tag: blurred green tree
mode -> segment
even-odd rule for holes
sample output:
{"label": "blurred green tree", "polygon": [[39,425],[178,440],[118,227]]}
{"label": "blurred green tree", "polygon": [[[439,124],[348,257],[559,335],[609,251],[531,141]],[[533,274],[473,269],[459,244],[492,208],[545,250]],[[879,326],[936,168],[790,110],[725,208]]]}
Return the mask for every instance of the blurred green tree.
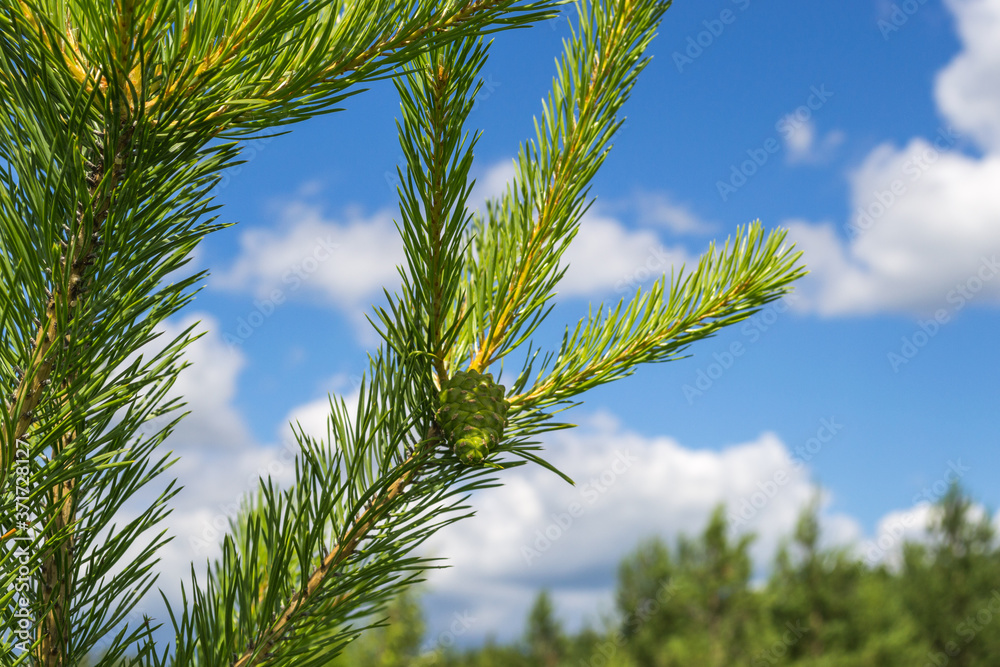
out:
{"label": "blurred green tree", "polygon": [[345,651],[330,663],[330,667],[412,667],[419,662],[425,629],[425,619],[417,592],[412,587],[403,589],[386,608],[385,617],[378,626],[369,629],[357,640],[351,643]]}
{"label": "blurred green tree", "polygon": [[628,651],[638,664],[653,667],[669,667],[697,664],[713,667],[748,660],[760,631],[762,615],[758,600],[748,586],[752,569],[748,549],[754,538],[748,534],[733,540],[728,534],[724,508],[716,507],[701,537],[694,540],[681,535],[673,555],[661,541],[655,539],[647,542],[625,559],[619,570],[618,607],[623,617],[623,633],[627,640]]}
{"label": "blurred green tree", "polygon": [[542,590],[538,594],[529,613],[524,639],[530,665],[537,667],[556,667],[566,654],[566,641],[561,624],[556,618],[554,606],[550,595],[547,590]]}
{"label": "blurred green tree", "polygon": [[754,656],[755,663],[823,667],[838,665],[878,665],[903,667],[915,664],[922,657],[920,640],[915,625],[904,609],[893,582],[884,568],[872,571],[854,557],[848,547],[820,549],[819,498],[815,497],[801,513],[791,540],[783,540],[767,587],[765,604],[771,621],[765,647]]}
{"label": "blurred green tree", "polygon": [[903,600],[916,621],[920,634],[931,644],[924,662],[935,667],[984,667],[1000,664],[1000,556],[991,514],[974,507],[971,499],[957,483],[952,483],[947,491],[931,509],[931,524],[927,542],[911,542],[904,545],[901,583]]}

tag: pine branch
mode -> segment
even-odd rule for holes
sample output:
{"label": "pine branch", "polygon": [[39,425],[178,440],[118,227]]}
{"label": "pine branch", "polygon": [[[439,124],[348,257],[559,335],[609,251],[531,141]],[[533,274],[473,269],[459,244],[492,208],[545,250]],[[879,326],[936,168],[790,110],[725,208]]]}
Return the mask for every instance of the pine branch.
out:
{"label": "pine branch", "polygon": [[[86,8],[46,5],[44,11],[23,1],[0,12],[0,36],[6,61],[0,68],[0,90],[21,107],[2,103],[7,140],[19,135],[31,141],[19,151],[15,142],[0,144],[0,163],[11,166],[4,185],[20,185],[35,212],[72,198],[74,178],[83,183],[89,204],[75,206],[77,227],[62,244],[42,322],[38,322],[34,345],[4,416],[5,436],[0,457],[0,474],[8,475],[16,441],[32,440],[31,455],[45,460],[35,488],[48,494],[43,549],[36,553],[43,576],[39,608],[45,615],[36,649],[47,663],[63,664],[79,658],[91,638],[74,639],[71,619],[79,612],[76,590],[97,580],[78,571],[96,552],[81,559],[76,549],[91,542],[93,508],[78,516],[85,499],[101,489],[115,489],[108,506],[117,507],[138,488],[116,485],[146,465],[142,459],[102,463],[122,450],[103,449],[107,444],[125,442],[142,421],[138,415],[101,436],[108,414],[144,384],[158,380],[150,374],[137,383],[124,376],[118,388],[100,386],[109,376],[96,368],[121,360],[120,352],[147,341],[143,327],[129,330],[130,319],[146,311],[149,327],[185,303],[181,293],[197,276],[145,299],[159,278],[182,264],[187,251],[213,226],[207,224],[193,234],[169,234],[168,216],[183,223],[211,209],[195,199],[206,177],[230,163],[233,145],[202,153],[199,146],[226,130],[289,122],[322,112],[357,83],[384,75],[395,65],[460,34],[521,25],[559,3],[494,0],[458,6],[443,2],[441,11],[418,10],[411,21],[399,18],[426,3],[355,3],[340,23],[317,2],[220,3],[209,0],[185,6],[133,1]],[[10,285],[27,285],[25,268],[46,265],[51,226],[18,227],[13,198],[4,198],[4,232],[27,262],[2,266]],[[97,156],[73,162],[88,150],[82,140],[96,127],[107,133],[114,149],[98,145]],[[143,569],[127,568],[109,593],[132,582],[142,587]],[[104,223],[116,218],[112,252],[100,251]],[[106,277],[100,294],[86,302],[84,291],[99,274]],[[390,6],[371,15],[379,20],[365,23],[357,7]],[[328,48],[308,51],[317,41],[294,41],[303,34],[315,35]],[[231,31],[217,22],[221,16],[242,14]],[[195,183],[186,202],[167,193]],[[140,532],[159,518],[149,511],[135,527]],[[109,342],[124,343],[114,355],[101,354]],[[254,100],[250,91],[254,85],[270,95]],[[55,198],[47,192],[49,180],[58,181]],[[385,33],[389,40],[355,39]],[[365,25],[382,27],[381,31],[357,30]],[[11,351],[26,346],[9,339]],[[334,50],[347,56],[330,62]],[[6,303],[13,303],[15,292],[4,295]],[[95,548],[110,555],[117,547]],[[134,633],[121,641],[137,641]]]}
{"label": "pine branch", "polygon": [[479,133],[470,138],[463,128],[482,83],[476,80],[485,62],[487,51],[481,41],[463,40],[419,60],[417,69],[396,85],[402,101],[403,120],[397,123],[401,147],[407,161],[405,175],[400,171],[400,209],[403,219],[400,227],[407,259],[401,297],[389,297],[390,314],[384,309],[378,309],[382,335],[398,354],[412,353],[415,340],[417,353],[426,355],[433,365],[438,388],[447,378],[454,344],[465,316],[451,312],[459,293],[463,268],[463,237],[471,216],[465,207],[473,185],[468,178]]}
{"label": "pine branch", "polygon": [[558,405],[590,388],[628,376],[638,364],[672,361],[691,343],[710,336],[719,329],[746,319],[767,303],[787,293],[791,283],[806,274],[797,264],[801,254],[783,246],[786,233],[781,229],[766,236],[761,225],[756,223],[738,231],[734,240],[728,240],[720,253],[710,246],[692,274],[685,275],[683,270],[671,280],[669,294],[664,294],[666,276],[657,281],[648,293],[639,293],[622,311],[624,300],[605,316],[601,305],[597,315],[580,321],[572,334],[567,331],[556,357],[556,366],[546,375],[544,365],[532,389],[509,398],[514,409],[529,411],[544,406]]}
{"label": "pine branch", "polygon": [[[330,444],[336,456],[328,463],[302,433],[303,470],[282,503],[265,491],[262,505],[241,520],[236,534],[245,536],[241,562],[227,544],[204,598],[196,595],[194,607],[174,623],[183,640],[176,665],[213,660],[236,642],[247,646],[231,660],[234,665],[280,664],[293,657],[318,665],[369,624],[387,593],[402,584],[391,581],[393,573],[428,567],[422,559],[404,557],[414,545],[439,526],[423,525],[416,538],[405,527],[426,511],[450,524],[461,506],[436,504],[432,498],[463,492],[454,488],[468,475],[484,476],[490,469],[457,465],[453,452],[442,453],[443,437],[418,437],[415,453],[405,454],[404,442],[410,430],[433,434],[438,387],[461,358],[461,331],[478,323],[507,321],[496,349],[508,349],[518,325],[512,317],[496,318],[506,302],[490,303],[476,282],[463,294],[463,249],[470,217],[466,207],[472,141],[467,143],[460,127],[472,105],[471,80],[483,56],[458,45],[443,57],[432,52],[398,86],[402,100],[401,143],[408,164],[399,190],[403,223],[399,225],[407,257],[401,296],[388,295],[388,306],[377,310],[379,330],[388,345],[385,360],[397,359],[399,367],[390,373],[381,361],[372,361],[373,388],[362,396],[354,430],[345,409],[332,406]],[[779,249],[780,233],[763,243],[759,226],[717,258],[711,251],[692,277],[671,286],[671,298],[663,304],[662,285],[637,299],[624,316],[592,321],[585,335],[564,343],[560,365],[526,394],[512,395],[510,434],[493,455],[511,454],[551,469],[529,437],[559,427],[545,411],[592,386],[625,376],[635,364],[667,360],[680,348],[743,316],[780,294],[796,276],[795,257]],[[597,68],[597,75],[619,85],[610,87],[587,122],[604,130],[581,130],[581,145],[597,144],[598,161],[607,151],[605,145],[616,124],[612,110],[620,106],[637,70],[640,56],[664,7],[643,13],[624,38],[611,8],[600,7],[580,14],[591,22],[586,37],[568,46],[568,58],[592,64],[606,54],[598,46],[612,44],[615,52],[628,51],[618,39],[637,46],[608,71]],[[524,309],[538,310],[528,296],[559,279],[552,261],[571,237],[582,206],[582,189],[593,174],[584,172],[576,184],[568,176],[530,181],[547,183],[552,222],[560,231],[535,251],[546,255],[533,269],[551,274],[521,291]],[[314,563],[290,560],[288,543],[276,541],[274,535],[299,535],[296,549],[311,552],[330,526],[337,539],[333,547]],[[548,147],[522,158],[522,174],[545,173]],[[566,158],[552,163],[570,171],[580,158],[571,140]],[[303,585],[276,607],[278,591],[289,592],[288,582],[301,576]],[[473,271],[499,256],[499,245],[494,255],[474,257]],[[327,471],[311,487],[306,481],[309,469]],[[476,317],[443,306],[468,303]],[[507,249],[520,247],[513,232],[501,239]],[[234,606],[249,583],[256,595]],[[362,612],[367,620],[353,629],[348,623]],[[635,9],[627,0],[616,4],[617,9]],[[569,193],[577,199],[571,204],[559,203]],[[236,627],[229,631],[228,616],[236,616]],[[427,471],[426,481],[414,486],[414,480]],[[328,501],[307,503],[315,495]],[[524,202],[535,200],[524,190]]]}
{"label": "pine branch", "polygon": [[[56,288],[48,299],[44,318],[33,341],[33,354],[27,370],[22,377],[8,410],[10,421],[16,425],[10,443],[21,441],[34,421],[34,412],[39,406],[45,388],[50,385],[50,376],[56,357],[69,351],[71,335],[66,332],[76,313],[80,311],[91,277],[89,268],[94,262],[94,249],[101,244],[102,227],[106,219],[112,196],[122,176],[122,169],[116,166],[125,158],[131,134],[128,128],[118,139],[113,153],[115,168],[105,171],[103,157],[89,166],[87,175],[88,201],[80,203],[75,229],[69,229],[69,241],[59,241],[62,248],[55,280],[65,277],[61,287]],[[73,529],[78,499],[74,492],[76,480],[70,477],[54,486],[49,499],[50,511],[55,514],[55,521],[49,530],[62,537],[58,544],[47,549],[41,566],[42,580],[41,608],[49,610],[39,626],[38,663],[46,666],[64,664],[71,631],[69,615],[74,553]],[[71,429],[59,437],[53,449],[52,460],[61,459],[79,433]],[[0,449],[0,489],[4,486],[10,468],[18,463],[10,457],[12,448],[4,447]],[[71,371],[61,383],[64,391],[73,384],[73,375]],[[84,207],[89,208],[89,215],[85,215]]]}
{"label": "pine branch", "polygon": [[[233,152],[225,146],[194,158],[199,164],[171,162],[174,180],[136,179],[136,171],[155,177],[158,154],[146,128],[134,121],[121,122],[121,98],[109,91],[101,106],[79,90],[71,68],[52,56],[51,41],[18,29],[17,21],[0,21],[0,87],[6,95],[0,102],[0,178],[0,269],[4,274],[0,303],[2,368],[25,367],[3,416],[4,434],[0,463],[5,478],[16,464],[38,532],[17,536],[27,555],[4,549],[0,556],[0,574],[5,590],[18,588],[38,626],[35,642],[25,641],[40,664],[76,664],[148,589],[155,548],[148,548],[114,573],[110,572],[137,538],[161,519],[167,492],[117,535],[95,544],[96,531],[106,529],[116,508],[167,467],[163,458],[148,469],[148,456],[173,424],[148,441],[131,443],[139,428],[158,409],[139,400],[142,391],[152,388],[155,402],[165,405],[156,386],[169,386],[177,370],[174,361],[187,340],[176,341],[150,363],[120,368],[125,356],[151,340],[150,329],[188,301],[183,293],[199,276],[162,287],[162,277],[180,267],[198,238],[218,226],[191,224],[207,210],[201,197],[212,173],[224,166]],[[11,488],[4,479],[0,523],[20,526]],[[15,596],[3,597],[3,655],[8,651]],[[120,632],[108,652],[119,655],[138,635]],[[17,572],[32,572],[36,590],[26,594]],[[129,410],[117,424],[111,423],[116,410]],[[26,455],[14,460],[15,442]],[[130,445],[136,460],[123,455]],[[162,545],[161,534],[149,546]],[[38,312],[46,321],[31,321]]]}
{"label": "pine branch", "polygon": [[[404,119],[400,127],[400,140],[408,159],[406,178],[400,192],[409,264],[403,299],[409,314],[407,329],[426,343],[426,354],[415,357],[419,361],[409,369],[430,379],[423,361],[425,355],[441,381],[446,377],[442,361],[447,355],[442,329],[444,306],[453,300],[461,268],[460,240],[468,215],[464,206],[471,187],[466,179],[471,163],[473,143],[463,145],[461,129],[474,104],[475,80],[485,60],[485,50],[480,42],[464,40],[427,54],[397,87],[403,101]],[[387,522],[394,522],[390,515],[407,516],[401,509],[410,504],[404,495],[411,482],[436,463],[432,451],[444,439],[437,425],[431,421],[424,436],[398,464],[381,452],[382,471],[372,479],[364,494],[365,502],[355,502],[345,514],[347,529],[310,575],[308,581],[287,603],[272,622],[253,636],[244,652],[233,661],[236,667],[255,665],[276,655],[283,640],[298,618],[318,606],[335,627],[338,619],[349,619],[349,610],[340,609],[358,596],[358,589],[324,599],[320,594],[327,579],[342,572],[346,562],[357,555],[358,545]],[[342,492],[330,488],[323,494],[336,497]],[[350,443],[350,437],[342,433],[341,442]],[[267,604],[260,593],[256,604]],[[393,322],[383,313],[383,322]],[[273,590],[270,583],[262,591]]]}
{"label": "pine branch", "polygon": [[[15,424],[9,443],[23,439],[33,421],[34,411],[38,408],[45,390],[50,385],[50,375],[61,347],[55,347],[56,341],[63,341],[63,348],[70,344],[66,329],[80,308],[91,278],[96,249],[102,244],[102,228],[111,205],[112,194],[122,178],[123,171],[120,167],[106,170],[103,155],[97,163],[89,165],[86,176],[89,200],[80,204],[75,229],[67,228],[69,240],[59,240],[62,251],[54,280],[61,283],[48,298],[45,308],[45,320],[41,322],[31,344],[33,351],[27,370],[22,375],[7,410],[10,421]],[[0,447],[0,488],[2,488],[13,462],[12,447]],[[126,155],[132,129],[126,128],[113,152],[113,163],[119,165]],[[85,207],[89,208],[89,215],[85,214]],[[102,148],[99,136],[97,145]]]}
{"label": "pine branch", "polygon": [[[491,205],[488,216],[495,229],[488,229],[483,222],[477,229],[477,256],[471,260],[474,266],[469,289],[488,301],[481,308],[489,322],[469,324],[478,330],[470,355],[470,368],[483,371],[527,338],[540,320],[537,316],[563,273],[556,268],[562,252],[575,235],[578,222],[586,209],[583,203],[586,187],[610,150],[610,140],[620,124],[614,115],[627,99],[636,78],[648,61],[640,58],[669,2],[642,2],[638,0],[595,0],[594,4],[577,2],[581,30],[568,42],[540,125],[536,120],[537,142],[521,148],[515,179],[500,203]],[[507,259],[494,276],[491,266],[504,261],[496,256],[498,246],[516,250],[516,258]]]}

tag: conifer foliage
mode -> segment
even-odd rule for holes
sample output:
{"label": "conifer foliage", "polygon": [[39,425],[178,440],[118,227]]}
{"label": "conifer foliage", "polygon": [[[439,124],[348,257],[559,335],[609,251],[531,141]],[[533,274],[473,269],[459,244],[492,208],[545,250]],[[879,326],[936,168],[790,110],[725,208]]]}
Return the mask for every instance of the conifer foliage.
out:
{"label": "conifer foliage", "polygon": [[[664,277],[631,299],[593,309],[543,356],[531,337],[548,313],[566,267],[563,257],[591,200],[588,188],[622,122],[620,111],[646,61],[644,53],[669,3],[661,0],[581,0],[533,140],[523,143],[511,186],[481,214],[468,209],[476,134],[465,129],[489,47],[483,35],[552,18],[559,0],[0,0],[0,380],[6,393],[0,441],[0,591],[0,659],[4,664],[77,665],[102,642],[99,664],[186,665],[323,665],[340,652],[395,594],[432,565],[413,550],[436,529],[467,516],[467,494],[502,481],[502,469],[530,462],[552,468],[539,453],[538,434],[567,426],[553,417],[589,388],[628,376],[638,364],[673,360],[690,344],[778,299],[803,272],[780,230],[767,233],[759,223],[742,228],[721,248],[710,248],[694,268]],[[332,398],[326,439],[300,432],[295,483],[280,490],[267,478],[224,540],[221,557],[200,580],[194,574],[178,595],[168,581],[173,646],[156,646],[151,625],[122,623],[154,584],[158,549],[170,538],[156,527],[169,511],[174,485],[119,526],[111,524],[120,510],[174,461],[160,446],[182,416],[180,401],[166,398],[194,336],[190,328],[152,355],[143,347],[157,337],[156,326],[188,304],[203,273],[184,276],[183,267],[202,238],[221,227],[210,192],[249,137],[335,110],[366,83],[393,75],[401,98],[400,232],[407,252],[400,291],[371,317],[384,342],[372,355],[356,413]],[[441,391],[457,373],[499,374],[510,352],[527,349],[527,361],[503,391],[504,427],[489,423],[480,451],[454,446],[439,417]],[[134,544],[144,545],[137,558],[123,557]]]}

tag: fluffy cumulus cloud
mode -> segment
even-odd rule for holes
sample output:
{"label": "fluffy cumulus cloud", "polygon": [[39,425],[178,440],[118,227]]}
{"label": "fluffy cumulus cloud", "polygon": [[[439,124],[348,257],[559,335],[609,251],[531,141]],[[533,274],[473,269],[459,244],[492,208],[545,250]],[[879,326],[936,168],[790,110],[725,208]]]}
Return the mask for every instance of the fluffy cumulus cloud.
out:
{"label": "fluffy cumulus cloud", "polygon": [[[839,231],[833,222],[790,221],[791,236],[804,251],[813,276],[803,281],[811,309],[826,315],[862,314],[892,311],[949,318],[969,302],[994,303],[1000,298],[1000,225],[1000,190],[996,189],[1000,168],[1000,0],[952,0],[946,3],[955,16],[963,49],[937,76],[936,99],[946,122],[931,136],[914,138],[901,147],[890,144],[879,145],[850,175],[851,215]],[[971,155],[967,148],[979,148],[979,155]]]}
{"label": "fluffy cumulus cloud", "polygon": [[402,243],[393,222],[393,213],[386,209],[367,216],[357,209],[348,209],[337,217],[329,217],[321,208],[294,200],[282,208],[275,228],[255,228],[244,231],[240,237],[240,254],[232,266],[221,272],[213,281],[213,287],[252,292],[257,299],[279,304],[288,299],[312,299],[340,308],[357,322],[363,321],[363,314],[385,286],[391,289],[400,282],[396,267],[404,262]]}
{"label": "fluffy cumulus cloud", "polygon": [[945,0],[945,5],[955,14],[958,33],[965,48],[938,74],[935,93],[939,107],[959,131],[970,134],[981,146],[993,152],[1000,151],[1000,3],[995,0]]}

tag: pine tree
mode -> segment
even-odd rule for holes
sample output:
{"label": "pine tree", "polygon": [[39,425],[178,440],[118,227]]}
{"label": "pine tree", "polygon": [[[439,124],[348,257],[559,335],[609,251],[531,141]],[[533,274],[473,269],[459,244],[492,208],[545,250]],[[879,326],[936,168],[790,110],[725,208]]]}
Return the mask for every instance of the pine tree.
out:
{"label": "pine tree", "polygon": [[871,570],[854,558],[847,547],[820,548],[819,501],[817,496],[802,510],[790,543],[781,544],[766,592],[766,605],[771,622],[771,630],[760,653],[754,657],[759,661],[801,666],[822,667],[861,665],[907,666],[921,663],[923,644],[899,594],[897,583],[885,569]]}
{"label": "pine tree", "polygon": [[[704,638],[701,664],[722,666],[748,660],[760,627],[760,613],[759,604],[749,588],[752,565],[748,550],[755,537],[746,534],[735,539],[728,533],[724,507],[716,508],[699,540],[691,540],[682,536],[678,545],[677,566],[681,574],[679,586],[684,593],[692,627]],[[680,664],[679,660],[667,664]]]}
{"label": "pine tree", "polygon": [[844,635],[845,607],[851,607],[854,590],[862,574],[859,564],[848,560],[842,552],[824,553],[819,547],[820,532],[818,515],[819,499],[815,497],[800,515],[794,532],[792,545],[799,554],[795,563],[788,544],[783,544],[779,550],[769,587],[773,602],[771,610],[778,636],[788,627],[802,628],[803,636],[786,648],[790,660],[804,656],[815,658],[824,654],[832,644],[842,648],[852,643],[853,638]]}
{"label": "pine tree", "polygon": [[961,667],[977,667],[994,664],[1000,659],[1000,560],[1000,550],[990,514],[985,511],[978,516],[971,499],[957,483],[953,483],[932,509],[928,543],[909,543],[905,545],[901,585],[906,606],[915,619],[920,635],[930,644],[923,659],[930,664],[945,664]]}
{"label": "pine tree", "polygon": [[675,605],[661,603],[670,600],[676,592],[677,582],[668,546],[660,539],[655,537],[642,542],[619,564],[616,592],[616,605],[621,618],[619,631],[631,654],[641,664],[654,664],[655,656],[660,652],[662,643],[678,630],[684,612]]}
{"label": "pine tree", "polygon": [[[568,426],[555,417],[590,388],[628,376],[640,364],[674,360],[689,346],[785,294],[803,272],[781,229],[768,233],[757,223],[739,229],[723,248],[711,247],[692,270],[675,272],[613,307],[589,311],[542,360],[532,336],[550,310],[565,264],[562,257],[591,201],[588,188],[622,122],[620,111],[646,61],[643,54],[670,2],[661,0],[577,0],[577,26],[566,46],[533,140],[522,144],[512,185],[481,214],[468,210],[472,151],[478,137],[465,129],[489,46],[482,35],[550,18],[558,0],[0,0],[0,378],[6,398],[0,447],[0,583],[0,656],[5,664],[77,665],[102,642],[100,665],[118,665],[128,654],[140,665],[325,665],[431,564],[413,549],[440,527],[468,516],[467,494],[499,482],[502,469],[533,462],[555,471],[540,452],[539,434]],[[384,343],[371,355],[356,414],[333,397],[325,439],[297,431],[296,481],[287,489],[263,478],[203,580],[193,574],[170,611],[173,646],[154,644],[155,624],[124,621],[154,584],[158,549],[170,538],[156,528],[169,510],[174,484],[124,525],[111,525],[118,510],[174,463],[160,446],[182,417],[183,402],[165,398],[182,367],[192,328],[149,355],[156,326],[188,304],[203,273],[185,275],[182,269],[203,237],[229,224],[218,221],[210,192],[249,137],[335,110],[370,81],[393,76],[401,98],[400,230],[406,249],[401,291],[372,317]],[[494,369],[506,409],[476,440],[477,454],[439,423],[441,390],[456,373],[486,373]],[[511,380],[501,379],[502,363],[513,351],[527,352],[525,364]],[[138,558],[123,559],[132,544],[144,545]]]}
{"label": "pine tree", "polygon": [[553,603],[550,594],[545,590],[541,590],[538,594],[529,613],[525,635],[525,642],[529,658],[529,663],[538,667],[554,667],[559,664],[566,651],[566,640],[560,623],[556,617]]}
{"label": "pine tree", "polygon": [[719,666],[748,661],[761,626],[761,612],[758,601],[749,587],[752,564],[748,552],[753,536],[743,536],[734,540],[728,535],[724,507],[716,508],[702,534],[696,539],[681,535],[672,553],[659,538],[644,542],[620,565],[617,598],[628,650],[638,664],[659,667],[671,667],[689,664]]}
{"label": "pine tree", "polygon": [[379,626],[368,630],[343,653],[330,663],[328,667],[409,667],[426,664],[420,661],[420,657],[425,629],[425,622],[419,598],[414,593],[414,588],[405,588],[390,602],[385,611],[385,618]]}

